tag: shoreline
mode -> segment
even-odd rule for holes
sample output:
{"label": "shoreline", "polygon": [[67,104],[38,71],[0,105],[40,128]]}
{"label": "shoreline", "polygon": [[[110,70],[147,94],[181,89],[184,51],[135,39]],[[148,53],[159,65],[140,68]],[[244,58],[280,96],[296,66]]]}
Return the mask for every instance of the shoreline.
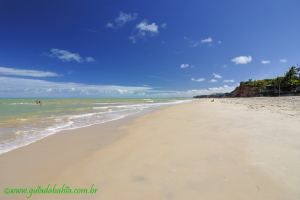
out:
{"label": "shoreline", "polygon": [[[52,135],[58,134],[61,132],[83,128],[107,123],[115,121],[122,120],[126,118],[137,117],[152,111],[155,110],[160,109],[160,107],[163,107],[172,105],[176,104],[185,103],[184,101],[190,101],[188,100],[177,100],[173,102],[161,102],[151,103],[148,105],[144,103],[139,103],[130,105],[124,105],[124,107],[129,106],[138,106],[144,104],[148,106],[140,110],[135,111],[135,113],[121,114],[117,117],[110,119],[103,120],[99,122],[89,123],[80,125],[76,125],[76,122],[70,121],[65,122],[63,125],[58,123],[59,124],[53,124],[49,127],[45,128],[46,129],[42,131],[38,131],[42,133],[40,133],[35,135],[33,139],[28,140],[30,141],[24,141],[20,144],[13,144],[15,141],[10,142],[13,143],[11,144],[3,144],[4,148],[7,145],[6,149],[1,149],[0,154],[1,155],[9,152],[32,144],[36,142],[44,139]],[[118,111],[107,112],[109,113],[114,113],[114,112],[118,114]],[[106,104],[116,104],[114,103],[103,103]],[[86,113],[89,114],[98,114],[96,113]],[[84,113],[80,115],[87,115]],[[74,116],[70,116],[71,119]],[[102,114],[106,114],[108,113],[104,113]],[[73,124],[75,124],[74,126],[73,128]],[[39,122],[34,122],[37,123]],[[10,145],[15,145],[13,146]]]}
{"label": "shoreline", "polygon": [[63,132],[72,132],[73,130],[82,129],[93,126],[97,126],[108,123],[112,123],[116,121],[125,120],[128,118],[134,118],[140,116],[138,115],[143,115],[140,113],[136,113],[132,115],[134,116],[126,116],[110,120],[97,123],[73,128],[69,128],[56,131],[50,134],[28,143],[26,143],[16,147],[0,153],[0,156],[8,153],[33,144],[40,141],[48,138],[49,137],[53,136],[57,134],[67,134]]}
{"label": "shoreline", "polygon": [[134,120],[142,116],[159,110],[167,107],[169,106],[163,106],[163,107],[152,109],[154,108],[147,110],[143,110],[139,112],[133,114],[118,118],[93,124],[72,128],[62,129],[64,130],[59,130],[53,133],[34,141],[27,144],[22,145],[2,153],[0,153],[0,159],[2,155],[4,155],[13,152],[31,145],[54,136],[60,134],[69,134],[76,133],[77,131],[81,132],[81,130],[84,131],[84,129],[92,127],[93,128],[97,129],[101,129],[103,125],[105,128],[106,126],[111,127],[115,127],[113,128],[117,129]]}
{"label": "shoreline", "polygon": [[[132,119],[123,119],[112,122],[68,131],[62,134],[56,134],[22,148],[0,155],[1,178],[0,188],[12,186],[32,187],[36,185],[59,184],[66,184],[71,186],[84,187],[94,184],[100,189],[98,195],[89,197],[77,195],[49,196],[55,199],[72,199],[76,198],[101,199],[221,199],[299,199],[300,193],[298,186],[300,182],[300,174],[298,170],[300,166],[299,155],[300,137],[298,133],[299,128],[299,115],[287,117],[281,113],[257,108],[249,108],[248,103],[243,103],[230,99],[231,101],[215,99],[215,103],[208,100],[202,100],[165,107]],[[31,199],[40,199],[48,196],[36,195]],[[24,196],[14,195],[13,199],[24,199]],[[1,199],[11,199],[1,193]]]}

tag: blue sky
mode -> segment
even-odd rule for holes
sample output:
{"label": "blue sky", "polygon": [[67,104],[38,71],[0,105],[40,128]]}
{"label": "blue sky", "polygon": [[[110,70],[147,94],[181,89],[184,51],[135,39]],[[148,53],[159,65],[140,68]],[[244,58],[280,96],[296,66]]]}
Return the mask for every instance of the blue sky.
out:
{"label": "blue sky", "polygon": [[299,24],[300,14],[300,1],[294,0],[233,0],[223,1],[219,0],[159,1],[107,1],[63,1],[57,0],[45,1],[31,0],[25,1],[1,0],[0,8],[0,97],[113,97],[152,97],[189,96],[230,91],[241,81],[249,79],[269,78],[283,73],[289,66],[297,64],[300,53],[300,28]]}

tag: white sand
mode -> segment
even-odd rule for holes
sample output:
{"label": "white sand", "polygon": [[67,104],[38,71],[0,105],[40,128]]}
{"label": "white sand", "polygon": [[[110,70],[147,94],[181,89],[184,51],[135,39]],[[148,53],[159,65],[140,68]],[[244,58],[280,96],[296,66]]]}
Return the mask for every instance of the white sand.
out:
{"label": "white sand", "polygon": [[[214,102],[204,99],[185,104],[177,105],[151,113],[116,128],[115,124],[94,126],[70,131],[66,134],[58,134],[23,148],[0,156],[0,189],[10,185],[22,185],[34,186],[38,184],[66,184],[76,187],[88,187],[92,184],[96,185],[99,190],[96,195],[74,195],[48,196],[36,195],[31,199],[103,199],[107,200],[126,199],[130,200],[141,199],[178,199],[182,200],[191,199],[203,199],[207,200],[226,199],[230,200],[241,199],[270,199],[295,200],[300,198],[300,115],[296,112],[292,115],[282,112],[275,105],[268,109],[271,104],[278,105],[279,99],[218,99]],[[0,193],[0,199],[17,199],[17,195],[10,198]],[[286,109],[294,110],[288,101],[284,101]],[[264,105],[253,108],[253,104],[257,104]]]}

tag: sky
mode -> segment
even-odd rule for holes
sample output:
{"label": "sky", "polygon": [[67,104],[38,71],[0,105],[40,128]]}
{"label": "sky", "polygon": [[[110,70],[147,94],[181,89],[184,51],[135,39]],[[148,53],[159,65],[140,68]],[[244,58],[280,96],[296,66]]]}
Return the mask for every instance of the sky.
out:
{"label": "sky", "polygon": [[166,97],[191,97],[195,95],[218,93],[232,91],[243,80],[269,78],[283,74],[290,66],[298,64],[300,36],[300,0],[192,0],[186,1],[162,0],[143,1],[137,0],[115,1],[104,0],[100,1],[58,0],[26,0],[0,0],[0,97]]}

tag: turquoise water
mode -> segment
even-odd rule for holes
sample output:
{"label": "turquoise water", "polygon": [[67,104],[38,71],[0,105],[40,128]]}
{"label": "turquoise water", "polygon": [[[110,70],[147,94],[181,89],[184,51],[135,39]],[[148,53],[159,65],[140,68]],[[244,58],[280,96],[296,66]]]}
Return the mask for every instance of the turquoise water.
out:
{"label": "turquoise water", "polygon": [[104,123],[109,121],[121,119],[127,116],[136,114],[146,110],[152,109],[163,106],[184,102],[187,100],[179,99],[41,99],[42,105],[35,104],[36,99],[0,99],[0,154],[28,144],[60,131],[63,130],[78,128],[95,124]]}

